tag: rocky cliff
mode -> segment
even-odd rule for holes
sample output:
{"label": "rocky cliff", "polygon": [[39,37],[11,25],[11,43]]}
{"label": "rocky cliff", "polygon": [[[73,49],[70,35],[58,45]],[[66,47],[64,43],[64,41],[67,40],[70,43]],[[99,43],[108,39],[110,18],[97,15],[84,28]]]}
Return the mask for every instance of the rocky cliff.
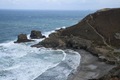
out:
{"label": "rocky cliff", "polygon": [[[61,29],[57,31],[56,32],[49,35],[49,38],[47,38],[43,41],[35,45],[34,46],[38,47],[42,45],[42,46],[46,47],[59,48],[66,49],[64,48],[79,49],[84,49],[88,51],[97,56],[98,56],[99,60],[106,62],[106,63],[115,64],[118,66],[119,66],[120,62],[120,54],[119,50],[120,46],[120,8],[116,8],[114,9],[104,9],[97,11],[94,13],[88,15],[77,24],[70,27],[68,27],[65,29]],[[120,76],[119,75],[116,77],[120,79]],[[109,78],[105,79],[103,80],[109,80],[107,79]],[[119,67],[118,70],[120,70]]]}
{"label": "rocky cliff", "polygon": [[108,9],[103,11],[102,9],[100,12],[100,10],[92,14],[90,14],[83,19],[82,21],[75,25],[66,29],[63,31],[62,31],[61,35],[64,36],[68,36],[72,35],[74,36],[78,36],[85,39],[91,40],[98,44],[103,44],[107,45],[106,44],[112,47],[114,47],[119,48],[120,46],[120,9]]}
{"label": "rocky cliff", "polygon": [[70,27],[68,27],[65,29],[61,29],[57,31],[56,32],[49,35],[49,38],[47,38],[43,41],[39,43],[36,45],[34,46],[38,46],[43,45],[44,47],[61,48],[66,48],[81,49],[81,48],[86,50],[98,56],[103,60],[113,63],[116,61],[118,62],[120,56],[118,56],[119,54],[118,50],[120,46],[120,8],[115,8],[117,9],[104,9],[97,11],[94,13],[90,14],[87,16],[77,24]]}

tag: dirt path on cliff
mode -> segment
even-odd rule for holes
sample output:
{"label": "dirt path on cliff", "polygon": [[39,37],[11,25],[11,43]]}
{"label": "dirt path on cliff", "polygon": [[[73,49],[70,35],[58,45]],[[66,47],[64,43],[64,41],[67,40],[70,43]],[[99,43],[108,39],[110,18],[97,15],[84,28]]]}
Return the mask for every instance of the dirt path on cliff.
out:
{"label": "dirt path on cliff", "polygon": [[[114,48],[108,44],[103,36],[91,25],[88,20],[86,20],[87,24],[94,30],[94,32],[102,38],[104,44],[109,48],[114,50]],[[94,16],[90,15],[90,18],[94,21],[93,17]]]}

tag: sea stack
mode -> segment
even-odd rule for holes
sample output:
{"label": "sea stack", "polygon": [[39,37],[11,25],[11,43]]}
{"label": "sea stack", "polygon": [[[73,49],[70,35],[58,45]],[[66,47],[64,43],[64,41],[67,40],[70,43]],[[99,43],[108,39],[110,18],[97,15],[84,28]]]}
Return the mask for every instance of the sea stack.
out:
{"label": "sea stack", "polygon": [[31,39],[38,39],[46,37],[42,35],[41,32],[42,31],[32,30],[30,36]]}
{"label": "sea stack", "polygon": [[17,41],[15,43],[29,42],[34,40],[30,40],[28,39],[26,34],[19,34],[18,37]]}

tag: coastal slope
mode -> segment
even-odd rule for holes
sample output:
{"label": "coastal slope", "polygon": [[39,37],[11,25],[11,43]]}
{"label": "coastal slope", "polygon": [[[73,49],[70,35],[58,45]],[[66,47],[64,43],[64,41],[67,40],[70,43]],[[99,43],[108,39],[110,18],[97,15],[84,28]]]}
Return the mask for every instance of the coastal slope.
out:
{"label": "coastal slope", "polygon": [[[49,47],[52,48],[69,49],[67,48],[74,49],[83,49],[98,57],[99,60],[110,64],[115,65],[119,68],[117,68],[117,71],[119,70],[120,71],[120,54],[119,50],[120,46],[120,8],[109,9],[107,8],[108,9],[103,9],[99,10],[94,13],[88,15],[77,24],[66,28],[64,29],[60,29],[58,30],[54,33],[50,34],[48,38],[47,38],[41,42],[33,46],[38,47],[39,47],[43,46],[49,48]],[[113,74],[109,74],[109,73],[107,74],[111,76],[102,80],[110,80],[111,77],[112,79]],[[118,79],[120,79],[120,76],[118,71],[116,75],[114,77]],[[116,69],[113,71],[115,71]]]}
{"label": "coastal slope", "polygon": [[120,9],[108,9],[106,10],[100,10],[94,13],[90,14],[83,19],[82,21],[75,25],[67,28],[61,32],[61,36],[71,36],[69,35],[77,36],[81,38],[82,38],[94,41],[97,44],[104,44],[103,41],[102,37],[101,37],[102,35],[107,44],[114,47],[118,47],[119,49],[120,45],[120,34],[119,36],[120,32]]}

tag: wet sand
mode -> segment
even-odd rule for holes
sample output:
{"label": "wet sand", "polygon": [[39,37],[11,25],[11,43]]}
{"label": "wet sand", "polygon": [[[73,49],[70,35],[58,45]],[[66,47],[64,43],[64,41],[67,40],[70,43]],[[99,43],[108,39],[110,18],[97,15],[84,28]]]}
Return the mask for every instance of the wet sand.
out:
{"label": "wet sand", "polygon": [[35,79],[33,80],[67,80],[68,77],[70,73],[75,71],[77,69],[77,65],[78,67],[80,62],[80,57],[79,53],[74,52],[76,51],[70,50],[64,50],[66,54],[66,56],[64,60],[59,63],[59,64],[54,67],[51,68],[47,70]]}
{"label": "wet sand", "polygon": [[100,78],[102,76],[106,74],[108,74],[106,73],[114,67],[116,66],[114,66],[109,64],[103,63],[105,62],[100,62],[96,56],[94,56],[88,52],[87,52],[83,50],[77,50],[77,52],[79,52],[81,56],[81,62],[78,68],[77,67],[77,71],[75,73],[71,73],[68,78],[67,80],[87,80],[91,79],[91,80]]}

